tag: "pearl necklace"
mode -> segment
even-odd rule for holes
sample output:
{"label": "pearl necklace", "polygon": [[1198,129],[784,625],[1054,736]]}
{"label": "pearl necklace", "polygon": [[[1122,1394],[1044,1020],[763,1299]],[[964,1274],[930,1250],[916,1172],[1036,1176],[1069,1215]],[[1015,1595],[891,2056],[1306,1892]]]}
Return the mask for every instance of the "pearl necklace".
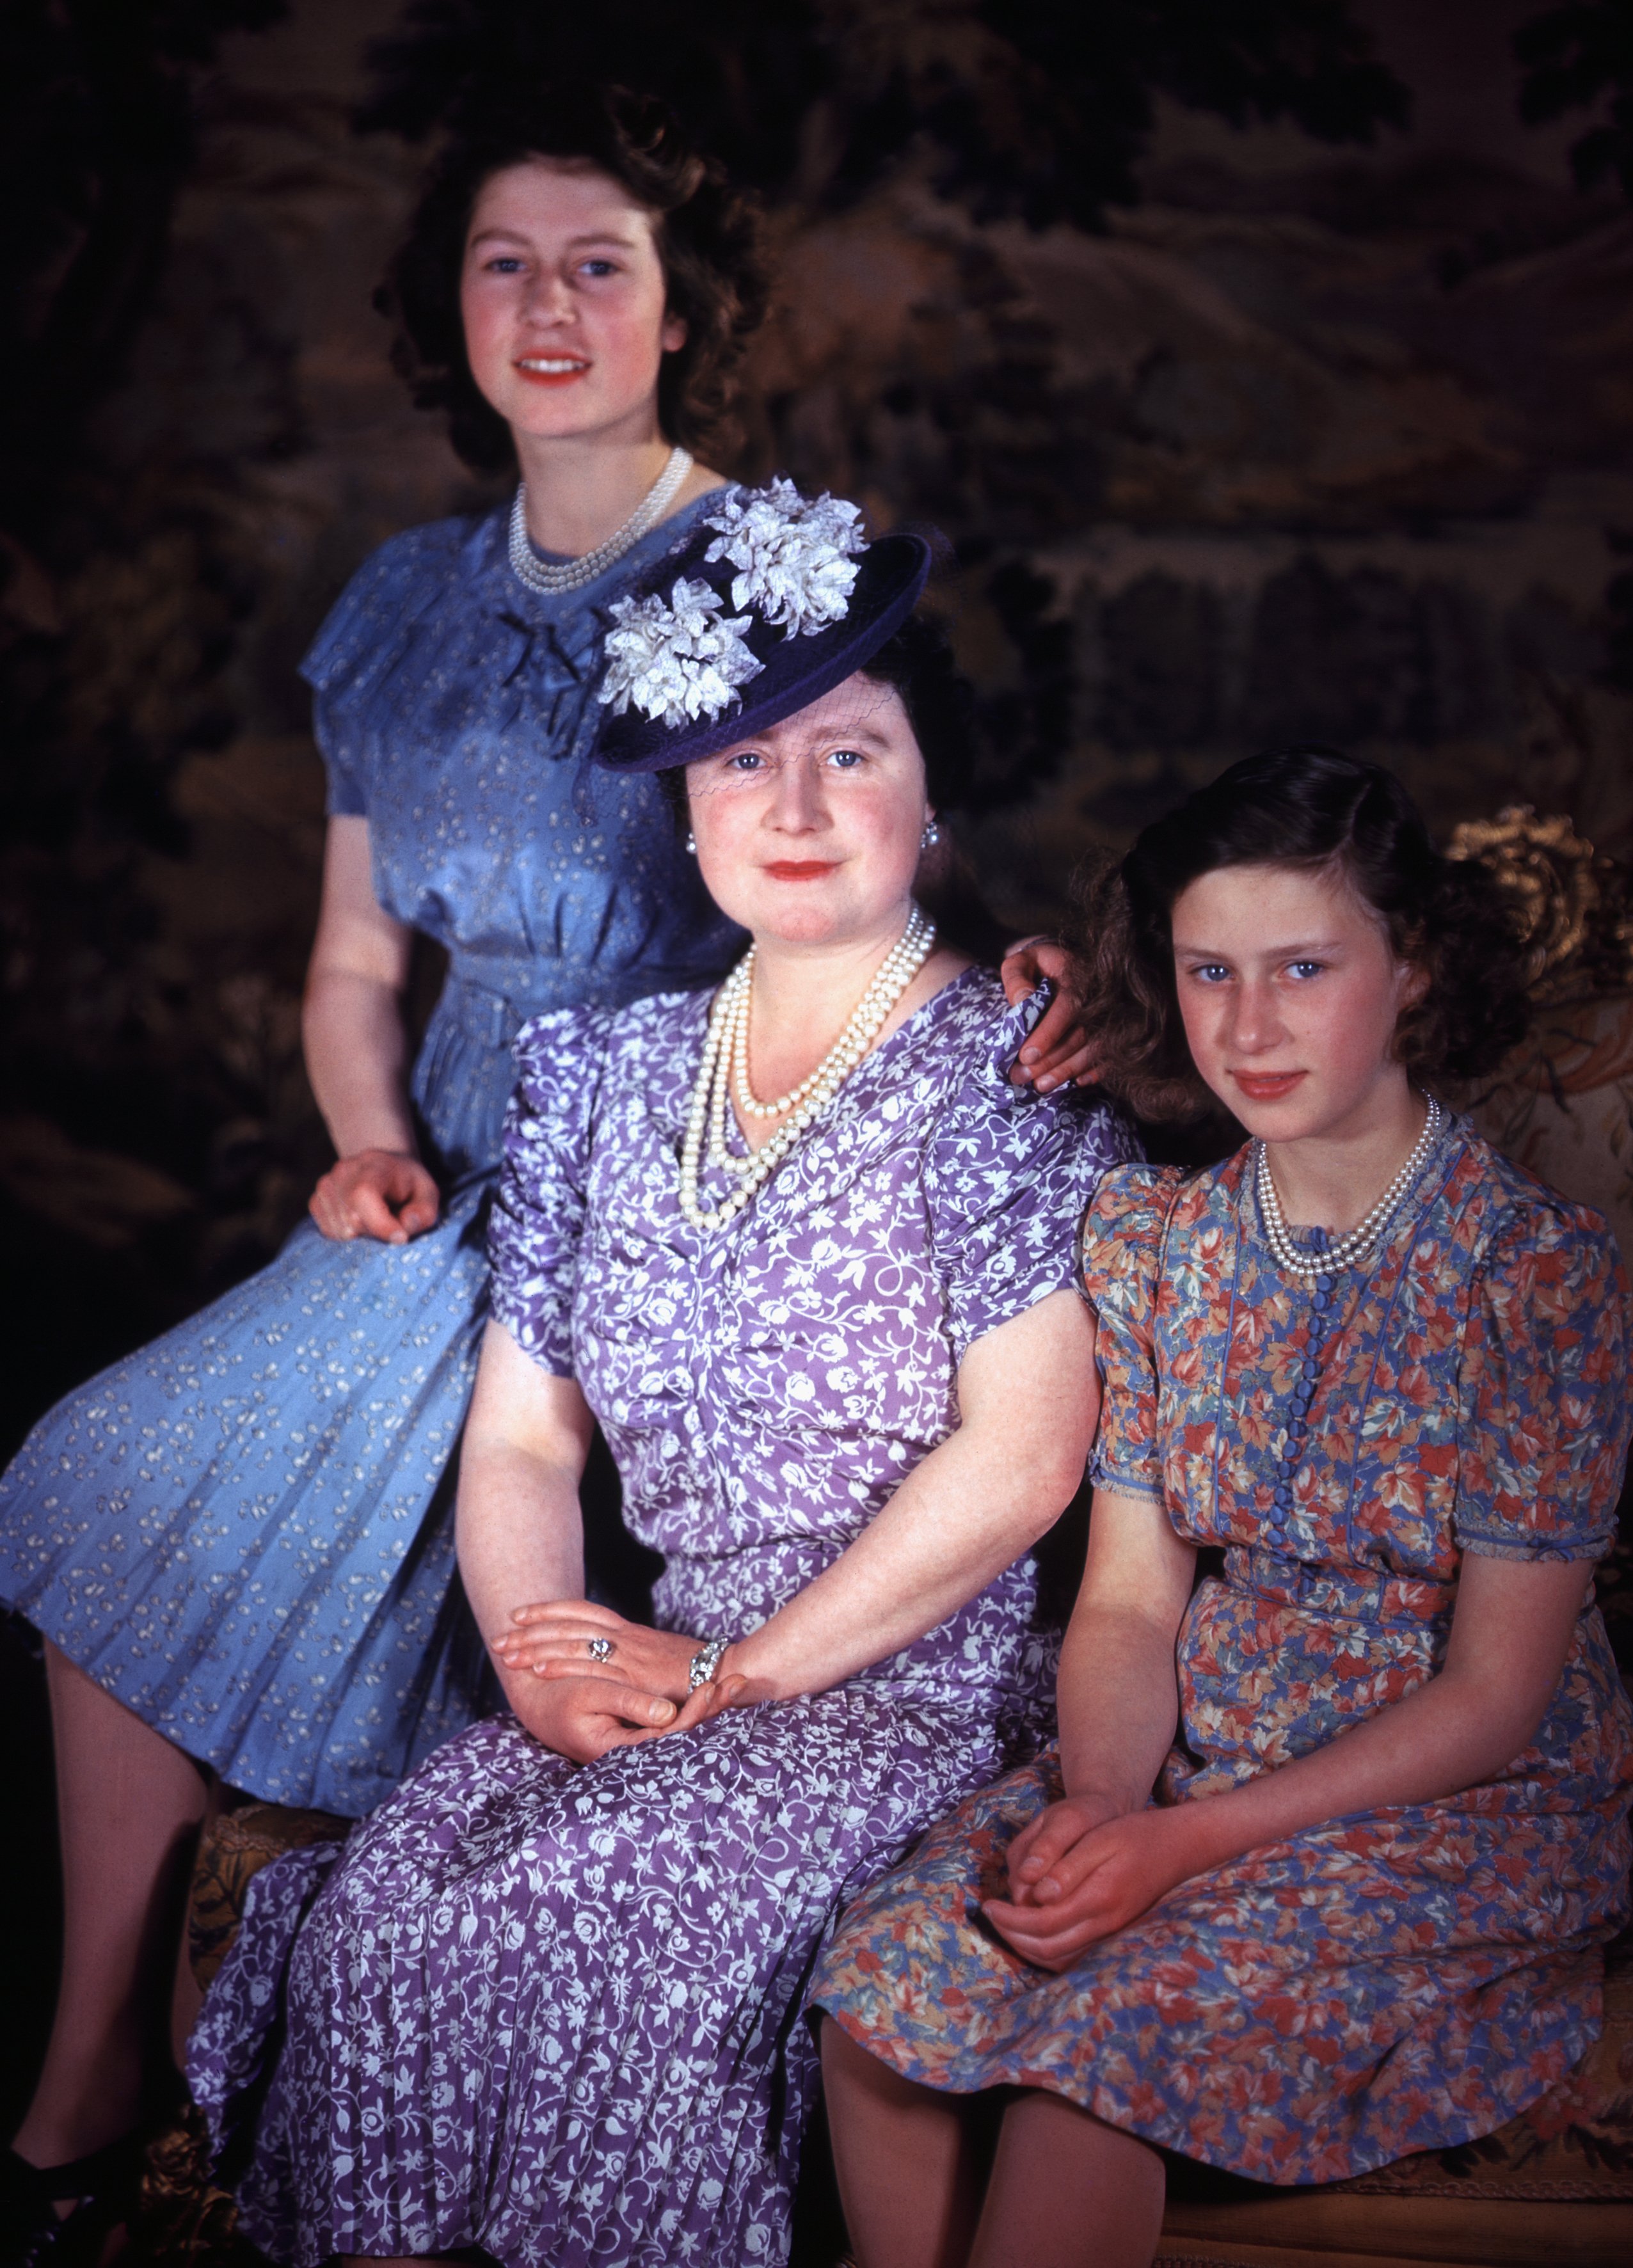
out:
{"label": "pearl necklace", "polygon": [[688,451],[676,445],[657,480],[627,520],[602,543],[577,558],[557,563],[539,561],[528,541],[526,516],[526,483],[519,484],[511,512],[508,535],[508,558],[514,572],[527,587],[541,596],[555,596],[584,586],[600,576],[634,546],[662,517],[695,461]]}
{"label": "pearl necklace", "polygon": [[[774,1104],[762,1104],[749,1093],[747,1064],[747,1035],[755,953],[753,946],[720,987],[711,1012],[691,1099],[680,1164],[680,1204],[691,1226],[707,1233],[723,1226],[748,1204],[807,1126],[826,1109],[844,1081],[868,1052],[889,1015],[927,958],[935,939],[935,924],[914,904],[903,934],[877,971],[836,1042],[810,1075]],[[727,1149],[727,1109],[734,1084],[756,1117],[792,1113],[759,1148],[741,1158]],[[708,1163],[734,1175],[737,1184],[714,1211],[701,1204],[698,1182],[706,1138]]]}
{"label": "pearl necklace", "polygon": [[1430,1095],[1423,1130],[1406,1160],[1384,1193],[1361,1222],[1340,1241],[1312,1253],[1296,1245],[1287,1226],[1268,1166],[1265,1143],[1260,1139],[1254,1144],[1256,1189],[1267,1238],[1278,1264],[1289,1272],[1312,1279],[1358,1261],[1378,1241],[1408,1189],[1435,1145],[1445,1115],[1437,1100]]}

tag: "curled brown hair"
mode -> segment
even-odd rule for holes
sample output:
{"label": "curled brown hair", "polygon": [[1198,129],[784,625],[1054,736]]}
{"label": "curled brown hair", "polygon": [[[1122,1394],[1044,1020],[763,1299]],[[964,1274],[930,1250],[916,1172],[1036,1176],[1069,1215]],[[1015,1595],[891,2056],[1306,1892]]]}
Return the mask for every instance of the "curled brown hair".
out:
{"label": "curled brown hair", "polygon": [[1125,859],[1096,861],[1079,880],[1074,944],[1082,968],[1084,1021],[1097,1042],[1100,1081],[1145,1120],[1193,1120],[1219,1107],[1189,1058],[1175,989],[1171,919],[1173,904],[1193,880],[1225,866],[1252,864],[1337,870],[1384,922],[1395,954],[1428,977],[1420,998],[1400,1014],[1394,1052],[1414,1079],[1430,1084],[1474,1080],[1494,1068],[1523,1035],[1529,1020],[1525,953],[1513,909],[1491,873],[1474,861],[1452,861],[1437,852],[1406,789],[1384,768],[1312,744],[1243,760],[1143,831]]}
{"label": "curled brown hair", "polygon": [[376,306],[397,322],[391,357],[418,407],[446,409],[453,446],[466,462],[482,472],[504,472],[515,464],[508,425],[477,387],[467,359],[460,306],[460,281],[470,215],[482,185],[495,173],[536,157],[582,159],[609,175],[654,217],[656,246],[666,276],[669,311],[687,324],[685,343],[663,357],[659,381],[659,416],[664,435],[703,455],[730,445],[740,366],[749,339],[764,316],[768,288],[757,206],[685,139],[670,111],[655,99],[584,81],[490,92],[461,114],[430,175],[406,237],[375,296]]}

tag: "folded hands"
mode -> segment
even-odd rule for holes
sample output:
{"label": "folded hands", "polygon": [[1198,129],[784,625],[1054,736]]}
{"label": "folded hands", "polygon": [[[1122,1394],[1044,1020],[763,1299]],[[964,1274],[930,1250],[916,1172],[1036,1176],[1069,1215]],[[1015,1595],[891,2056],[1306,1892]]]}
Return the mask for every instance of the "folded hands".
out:
{"label": "folded hands", "polygon": [[1058,1971],[1069,1967],[1088,1945],[1127,1926],[1207,1862],[1198,1850],[1186,1807],[1120,1811],[1106,1801],[1082,1796],[1059,1800],[1032,1821],[1016,1839],[1009,1852],[1009,1898],[984,1901],[984,1911],[1009,1946],[1035,1965]]}
{"label": "folded hands", "polygon": [[588,1763],[611,1749],[691,1728],[745,1699],[749,1682],[742,1675],[722,1673],[692,1690],[690,1667],[701,1642],[696,1636],[650,1629],[588,1600],[565,1599],[522,1607],[513,1611],[512,1627],[490,1640],[490,1648],[521,1722],[544,1745],[576,1763]]}

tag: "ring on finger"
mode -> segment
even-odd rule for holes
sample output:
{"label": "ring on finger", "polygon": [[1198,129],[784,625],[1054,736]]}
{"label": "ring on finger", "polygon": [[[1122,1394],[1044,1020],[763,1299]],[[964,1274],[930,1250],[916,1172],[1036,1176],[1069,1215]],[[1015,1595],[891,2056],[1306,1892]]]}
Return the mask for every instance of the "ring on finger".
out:
{"label": "ring on finger", "polygon": [[604,1663],[610,1660],[615,1650],[613,1641],[604,1637],[595,1637],[586,1641],[587,1653],[597,1661]]}

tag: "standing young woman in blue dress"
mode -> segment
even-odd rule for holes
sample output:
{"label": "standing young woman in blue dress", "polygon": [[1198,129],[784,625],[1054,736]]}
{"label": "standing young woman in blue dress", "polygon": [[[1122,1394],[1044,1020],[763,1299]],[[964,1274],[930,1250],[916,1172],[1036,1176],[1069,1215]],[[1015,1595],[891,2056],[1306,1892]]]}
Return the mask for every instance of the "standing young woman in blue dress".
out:
{"label": "standing young woman in blue dress", "polygon": [[[44,1632],[57,1754],[67,1925],[63,1982],[43,2075],[8,2163],[8,2230],[52,2228],[34,2167],[69,2198],[92,2195],[116,2168],[75,2162],[128,2133],[164,2051],[178,1888],[212,1775],[263,1798],[360,1815],[478,1707],[480,1658],[455,1600],[447,1475],[469,1394],[487,1299],[483,1224],[520,1022],[567,1004],[612,1005],[722,968],[734,939],[701,887],[652,782],[592,772],[584,760],[607,609],[724,483],[678,444],[707,439],[765,296],[751,211],[649,106],[587,92],[534,98],[472,122],[441,158],[394,272],[404,363],[423,401],[447,406],[462,453],[491,467],[508,446],[522,476],[514,507],[408,530],[364,563],[305,659],[329,777],[328,849],[304,1020],[310,1079],[338,1152],[303,1225],[269,1269],[67,1399],[40,1424],[0,1484],[0,1595]],[[448,979],[412,1068],[403,1008],[414,932],[447,948]]]}

